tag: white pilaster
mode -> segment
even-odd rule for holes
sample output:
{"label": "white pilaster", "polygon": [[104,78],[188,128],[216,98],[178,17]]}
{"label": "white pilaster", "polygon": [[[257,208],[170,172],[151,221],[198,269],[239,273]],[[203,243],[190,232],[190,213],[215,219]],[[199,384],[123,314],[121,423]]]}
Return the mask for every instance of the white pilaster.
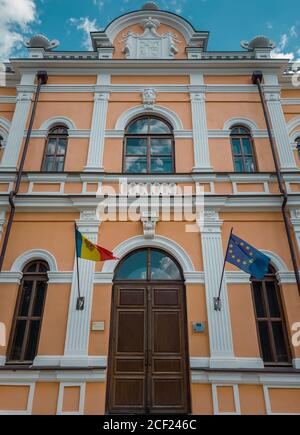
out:
{"label": "white pilaster", "polygon": [[33,96],[33,87],[35,79],[35,73],[25,73],[22,77],[18,91],[14,115],[12,121],[0,168],[1,168],[1,171],[15,171],[17,168],[19,156],[23,140],[29,113]]}
{"label": "white pilaster", "polygon": [[192,116],[194,151],[194,159],[195,165],[193,169],[194,172],[205,171],[213,171],[210,162],[207,121],[206,115],[205,96],[205,87],[203,83],[203,74],[192,74],[190,77],[191,86],[190,87],[190,92]]}
{"label": "white pilaster", "polygon": [[300,252],[300,210],[293,210],[291,213],[291,222],[293,226],[295,237],[296,239],[299,252]]}
{"label": "white pilaster", "polygon": [[109,100],[109,92],[105,90],[105,86],[110,84],[110,75],[99,75],[94,97],[94,106],[91,130],[87,165],[84,171],[91,172],[104,172],[103,161],[105,138],[106,123]]}
{"label": "white pilaster", "polygon": [[275,138],[276,141],[278,154],[280,162],[281,170],[286,171],[291,171],[298,170],[296,164],[292,147],[290,145],[290,140],[284,115],[281,103],[280,94],[280,89],[277,87],[272,88],[271,86],[269,90],[266,86],[265,92],[265,96],[270,115]]}
{"label": "white pilaster", "polygon": [[[88,351],[90,327],[93,293],[95,266],[94,262],[79,259],[79,272],[81,296],[85,298],[85,306],[83,311],[77,311],[76,307],[78,295],[78,288],[76,262],[75,256],[74,265],[74,269],[70,300],[66,338],[64,355],[61,362],[61,366],[88,366],[89,362],[88,355]],[[77,223],[79,230],[90,240],[94,243],[97,243],[98,232],[100,223],[97,219],[96,212],[92,211],[82,211],[81,218]]]}
{"label": "white pilaster", "polygon": [[223,222],[219,220],[218,213],[212,212],[205,212],[205,220],[201,230],[202,249],[204,266],[206,297],[209,329],[210,351],[211,355],[210,364],[210,368],[233,368],[237,367],[237,362],[234,356],[232,333],[226,281],[224,279],[222,291],[222,310],[218,312],[214,310],[214,298],[218,296],[219,287],[224,259],[224,255],[222,243],[221,230]]}

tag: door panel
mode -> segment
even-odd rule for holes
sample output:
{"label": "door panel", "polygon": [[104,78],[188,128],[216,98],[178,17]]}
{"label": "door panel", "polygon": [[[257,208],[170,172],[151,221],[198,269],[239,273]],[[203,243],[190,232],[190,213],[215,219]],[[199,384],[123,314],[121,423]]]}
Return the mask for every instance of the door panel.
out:
{"label": "door panel", "polygon": [[115,285],[113,291],[113,299],[111,333],[111,348],[108,375],[108,393],[107,408],[109,413],[189,413],[189,384],[185,308],[185,302],[184,285],[154,285],[150,283],[144,287],[137,284],[129,285]]}

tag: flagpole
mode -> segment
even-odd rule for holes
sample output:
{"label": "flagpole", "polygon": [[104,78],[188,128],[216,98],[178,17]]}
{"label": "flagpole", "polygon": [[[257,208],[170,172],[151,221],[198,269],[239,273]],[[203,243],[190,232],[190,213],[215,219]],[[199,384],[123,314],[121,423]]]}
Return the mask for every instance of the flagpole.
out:
{"label": "flagpole", "polygon": [[83,297],[81,297],[80,286],[79,264],[78,253],[77,254],[76,236],[77,226],[75,222],[74,226],[75,244],[75,252],[77,271],[77,284],[78,296],[77,300],[76,309],[78,311],[82,311],[84,310],[84,306],[85,298]]}
{"label": "flagpole", "polygon": [[222,286],[224,278],[226,263],[230,245],[231,237],[233,233],[234,228],[232,228],[230,234],[227,247],[224,261],[221,278],[219,290],[217,298],[214,298],[214,307],[215,311],[221,311],[222,307],[221,302],[221,298]]}

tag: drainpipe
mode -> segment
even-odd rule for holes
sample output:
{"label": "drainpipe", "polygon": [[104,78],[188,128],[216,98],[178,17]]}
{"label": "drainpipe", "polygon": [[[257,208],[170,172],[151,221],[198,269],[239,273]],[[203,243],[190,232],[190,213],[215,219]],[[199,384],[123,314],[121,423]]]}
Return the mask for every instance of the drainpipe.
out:
{"label": "drainpipe", "polygon": [[262,86],[263,74],[261,71],[255,71],[252,76],[252,82],[258,86],[258,88],[262,105],[265,119],[267,127],[273,158],[275,166],[278,184],[282,199],[282,211],[289,247],[292,261],[297,285],[299,294],[300,296],[300,277],[295,248],[293,242],[291,231],[291,225],[290,218],[288,214],[286,209],[288,200],[288,197],[283,177],[280,168],[278,156],[274,138],[272,133],[271,120],[264,93]]}
{"label": "drainpipe", "polygon": [[3,243],[0,256],[0,273],[2,269],[6,253],[8,243],[12,227],[14,217],[15,213],[15,199],[19,191],[22,179],[23,171],[28,149],[30,140],[38,102],[41,90],[41,86],[46,84],[48,80],[47,72],[43,71],[37,72],[37,78],[38,82],[35,96],[34,103],[32,108],[29,126],[27,133],[26,139],[23,150],[19,168],[17,172],[17,177],[15,183],[14,188],[9,195],[10,213],[7,226]]}

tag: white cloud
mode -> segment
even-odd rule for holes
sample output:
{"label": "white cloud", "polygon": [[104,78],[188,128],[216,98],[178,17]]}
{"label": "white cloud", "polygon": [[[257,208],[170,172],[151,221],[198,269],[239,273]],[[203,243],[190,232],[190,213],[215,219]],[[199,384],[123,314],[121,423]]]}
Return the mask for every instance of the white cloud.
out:
{"label": "white cloud", "polygon": [[96,19],[92,20],[91,20],[87,17],[80,17],[79,19],[75,18],[70,18],[69,22],[73,25],[79,30],[83,31],[84,32],[84,36],[82,42],[83,47],[88,50],[91,48],[91,43],[90,32],[94,31],[99,30]]}
{"label": "white cloud", "polygon": [[12,53],[14,49],[20,47],[22,42],[24,39],[24,34],[30,30],[29,25],[37,21],[37,14],[35,2],[34,0],[0,0],[0,58],[7,60]]}
{"label": "white cloud", "polygon": [[[271,56],[272,58],[276,58],[293,60],[295,56],[293,52],[285,52],[285,50],[289,42],[289,37],[287,33],[285,33],[281,35],[279,43],[276,48],[272,51]],[[289,30],[289,34],[294,37],[295,30],[295,26],[292,26]]]}

